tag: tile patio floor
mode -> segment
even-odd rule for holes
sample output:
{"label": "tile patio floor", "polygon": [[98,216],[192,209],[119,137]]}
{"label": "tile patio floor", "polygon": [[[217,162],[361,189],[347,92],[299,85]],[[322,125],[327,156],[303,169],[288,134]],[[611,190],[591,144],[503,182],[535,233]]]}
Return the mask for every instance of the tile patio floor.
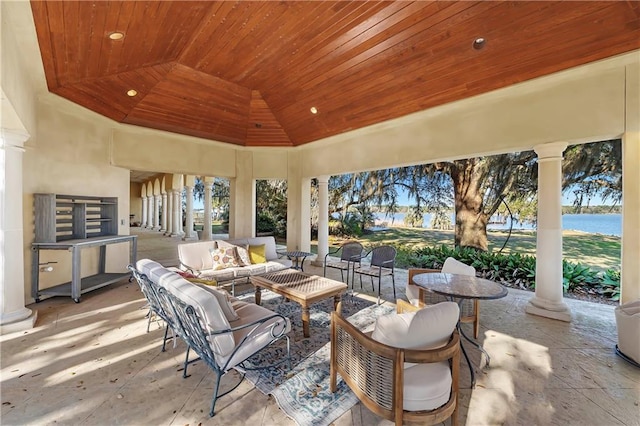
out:
{"label": "tile patio floor", "polygon": [[[236,390],[219,400],[214,419],[207,416],[214,379],[202,362],[190,367],[191,377],[185,380],[179,371],[185,349],[182,342],[163,353],[159,351],[162,329],[156,325],[146,334],[145,301],[136,284],[125,281],[85,294],[78,305],[67,297],[56,297],[28,307],[39,310],[39,319],[33,330],[0,336],[1,371],[1,425],[79,424],[84,425],[293,425],[271,398],[262,394],[246,381]],[[461,395],[459,419],[461,425],[640,425],[640,371],[615,355],[616,331],[613,307],[567,299],[574,318],[570,324],[525,314],[524,308],[532,293],[510,289],[507,298],[482,303],[480,341],[491,356],[491,367],[479,373],[476,389],[470,389],[468,368],[464,362],[461,366]],[[139,235],[138,258],[150,257],[168,266],[177,263],[176,245],[179,241],[148,230],[132,229]],[[335,422],[335,426],[391,425],[358,404]],[[403,295],[407,271],[398,271],[396,279],[398,295]],[[390,280],[383,289],[383,298],[392,301]],[[481,359],[477,350],[469,349],[475,364]],[[305,265],[307,272],[322,273],[321,269]],[[223,387],[232,381],[223,379]]]}

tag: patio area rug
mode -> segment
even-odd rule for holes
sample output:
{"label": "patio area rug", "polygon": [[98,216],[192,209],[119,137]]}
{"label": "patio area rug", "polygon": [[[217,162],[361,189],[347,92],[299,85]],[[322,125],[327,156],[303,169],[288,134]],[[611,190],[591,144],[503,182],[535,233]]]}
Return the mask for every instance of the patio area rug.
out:
{"label": "patio area rug", "polygon": [[[248,371],[246,376],[262,393],[273,395],[281,409],[300,426],[325,426],[330,424],[357,403],[358,399],[338,375],[338,391],[331,393],[329,386],[330,337],[330,314],[333,304],[331,299],[311,305],[310,338],[304,338],[302,332],[301,309],[299,304],[289,301],[285,301],[282,297],[270,292],[263,292],[262,305],[286,316],[292,321],[291,346],[292,369],[290,371],[286,363],[259,371]],[[395,312],[395,307],[390,304],[379,305],[357,297],[344,296],[342,307],[343,313],[357,328],[364,329],[374,324],[376,317]],[[284,342],[278,346],[258,354],[249,360],[249,366],[268,365],[274,361],[282,358],[286,352]],[[245,295],[243,298],[251,300],[252,295]]]}

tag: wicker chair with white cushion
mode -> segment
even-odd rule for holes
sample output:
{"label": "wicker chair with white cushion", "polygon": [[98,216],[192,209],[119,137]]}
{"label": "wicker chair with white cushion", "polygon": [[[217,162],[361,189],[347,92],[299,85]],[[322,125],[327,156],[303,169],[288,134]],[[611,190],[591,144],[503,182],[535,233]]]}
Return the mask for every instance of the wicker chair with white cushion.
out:
{"label": "wicker chair with white cushion", "polygon": [[332,314],[331,335],[330,387],[333,393],[337,388],[338,373],[364,405],[379,416],[392,421],[399,426],[405,421],[433,424],[440,423],[450,417],[453,425],[457,425],[457,416],[460,343],[456,326],[459,314],[459,306],[453,302],[445,302],[420,309],[398,299],[398,313],[378,318],[371,334],[362,332],[341,316],[340,307]]}
{"label": "wicker chair with white cushion", "polygon": [[[419,301],[419,288],[412,281],[414,275],[422,273],[444,273],[457,274],[471,276],[476,276],[476,271],[474,267],[465,264],[449,256],[445,261],[441,270],[434,269],[412,268],[408,270],[408,282],[406,288],[406,297],[414,306],[422,306],[435,304],[448,300],[445,296],[423,289],[423,299]],[[465,299],[461,305],[461,315],[460,322],[465,323],[473,323],[474,337],[477,339],[479,335],[479,300]]]}

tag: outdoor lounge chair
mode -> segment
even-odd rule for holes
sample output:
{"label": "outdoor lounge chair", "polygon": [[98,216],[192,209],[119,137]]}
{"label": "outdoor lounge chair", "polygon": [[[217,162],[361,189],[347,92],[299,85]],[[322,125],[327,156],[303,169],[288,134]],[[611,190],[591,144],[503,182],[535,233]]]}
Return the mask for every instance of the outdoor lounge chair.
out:
{"label": "outdoor lounge chair", "polygon": [[397,251],[393,246],[383,245],[374,248],[363,257],[371,256],[370,265],[364,265],[354,269],[354,279],[356,274],[359,274],[361,287],[362,289],[362,275],[367,275],[370,277],[373,291],[375,291],[375,287],[373,281],[374,277],[378,279],[378,301],[379,303],[381,292],[381,281],[383,276],[391,276],[392,280],[394,299],[396,298],[395,279],[394,275],[395,259]]}
{"label": "outdoor lounge chair", "polygon": [[[354,241],[350,241],[343,244],[338,248],[325,254],[324,263],[323,276],[326,277],[326,269],[329,268],[340,269],[342,281],[345,282],[344,275],[345,270],[347,274],[346,284],[349,285],[349,274],[352,268],[355,268],[355,264],[360,265],[364,249],[361,243]],[[328,257],[337,253],[341,252],[339,261],[329,261]]]}
{"label": "outdoor lounge chair", "polygon": [[[211,405],[210,416],[215,415],[215,406],[217,399],[236,389],[243,380],[245,370],[261,369],[288,362],[291,369],[289,337],[287,335],[292,327],[288,318],[256,304],[240,301],[222,290],[208,286],[189,282],[178,274],[163,267],[157,263],[148,259],[143,259],[137,262],[137,268],[129,267],[145,288],[145,296],[152,295],[154,310],[167,322],[168,328],[172,328],[187,344],[182,377],[188,377],[187,371],[189,364],[201,359],[216,373],[216,382]],[[276,348],[282,352],[275,364],[254,367],[245,364],[247,359],[283,338],[287,342],[284,348]],[[222,394],[218,394],[221,377],[233,368],[242,374],[238,383]],[[188,360],[191,349],[198,355],[198,359]],[[167,334],[165,330],[165,342]]]}
{"label": "outdoor lounge chair", "polygon": [[[420,306],[430,305],[449,300],[444,296],[423,289],[423,300],[419,300],[419,288],[413,282],[413,276],[422,273],[446,273],[475,276],[477,271],[473,267],[460,262],[450,256],[445,261],[441,270],[434,269],[412,268],[408,269],[408,281],[406,289],[406,297],[413,305]],[[473,323],[474,337],[477,339],[479,335],[479,312],[480,308],[478,300],[467,299],[462,302],[460,322],[465,323]]]}
{"label": "outdoor lounge chair", "polygon": [[452,425],[457,425],[458,387],[460,356],[460,340],[456,328],[459,312],[458,304],[451,302],[445,302],[420,309],[401,300],[397,300],[397,313],[378,318],[373,333],[364,333],[342,317],[340,311],[341,305],[332,313],[331,336],[330,390],[336,392],[338,374],[366,407],[378,415],[394,422],[398,426],[402,425],[403,421],[418,422],[423,425],[440,423],[450,417]]}

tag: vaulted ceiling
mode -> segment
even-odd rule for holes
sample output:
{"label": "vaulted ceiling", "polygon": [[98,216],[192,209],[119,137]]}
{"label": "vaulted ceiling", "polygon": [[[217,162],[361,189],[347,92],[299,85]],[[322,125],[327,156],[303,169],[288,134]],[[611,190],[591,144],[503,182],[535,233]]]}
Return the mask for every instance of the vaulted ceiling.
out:
{"label": "vaulted ceiling", "polygon": [[[551,1],[367,2],[333,1],[194,1],[32,1],[31,5],[48,86],[50,91],[116,121],[245,146],[296,146],[320,139],[640,48],[640,1]],[[476,48],[473,41],[482,37],[485,43]]]}

